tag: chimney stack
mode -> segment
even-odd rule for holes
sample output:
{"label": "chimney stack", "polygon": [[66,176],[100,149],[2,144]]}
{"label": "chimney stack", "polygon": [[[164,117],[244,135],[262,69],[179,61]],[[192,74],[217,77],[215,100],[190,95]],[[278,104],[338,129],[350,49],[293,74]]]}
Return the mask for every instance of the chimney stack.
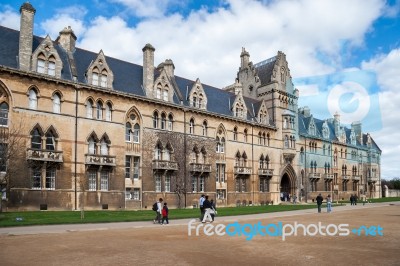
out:
{"label": "chimney stack", "polygon": [[33,31],[34,17],[36,10],[29,2],[25,2],[20,8],[21,19],[20,20],[20,25],[19,48],[19,54],[18,58],[19,66],[19,70],[30,71],[31,67],[32,46],[33,42]]}
{"label": "chimney stack", "polygon": [[58,33],[60,34],[56,40],[56,42],[60,44],[63,49],[68,52],[72,52],[72,54],[75,50],[75,45],[77,37],[76,36],[70,26],[67,27],[69,28],[66,27],[61,31]]}
{"label": "chimney stack", "polygon": [[143,89],[144,89],[147,96],[150,96],[154,94],[152,94],[154,79],[154,54],[155,48],[150,44],[146,44],[144,48],[142,49],[143,53]]}

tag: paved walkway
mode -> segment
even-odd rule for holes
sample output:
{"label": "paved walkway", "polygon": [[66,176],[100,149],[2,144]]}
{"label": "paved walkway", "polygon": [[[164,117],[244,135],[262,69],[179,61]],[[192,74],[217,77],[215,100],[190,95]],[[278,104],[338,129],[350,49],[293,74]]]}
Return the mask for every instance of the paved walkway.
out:
{"label": "paved walkway", "polygon": [[[0,235],[24,235],[31,234],[54,233],[60,233],[82,231],[104,230],[117,229],[124,229],[150,227],[159,227],[160,225],[147,221],[140,221],[138,222],[129,222],[107,223],[77,224],[50,225],[32,226],[5,227],[0,229]],[[290,211],[246,215],[234,216],[229,216],[217,217],[215,221],[224,223],[228,222],[248,220],[264,219],[269,218],[284,217],[300,215],[315,214],[318,210],[316,209],[310,209]],[[338,206],[333,207],[333,212],[351,211],[352,210],[364,208],[371,208],[382,207],[392,205],[400,205],[400,202],[387,202],[385,203],[369,203],[364,205],[360,204],[354,206],[350,205]],[[193,220],[193,218],[186,219],[170,220],[170,224],[167,226],[178,226],[187,225],[189,221]],[[326,212],[325,207],[322,212]]]}

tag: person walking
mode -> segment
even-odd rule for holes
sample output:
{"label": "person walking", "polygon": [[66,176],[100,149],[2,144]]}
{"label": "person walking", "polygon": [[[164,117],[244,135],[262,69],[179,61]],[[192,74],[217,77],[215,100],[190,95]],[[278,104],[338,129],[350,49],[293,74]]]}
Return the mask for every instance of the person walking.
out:
{"label": "person walking", "polygon": [[327,211],[329,214],[332,210],[332,199],[330,195],[328,195],[327,198]]}
{"label": "person walking", "polygon": [[355,205],[354,202],[355,199],[353,194],[351,194],[350,199],[351,205]]}
{"label": "person walking", "polygon": [[215,218],[215,216],[217,213],[216,207],[215,203],[213,199],[212,198],[210,202],[211,204],[211,209],[210,213],[212,220],[213,222]]}
{"label": "person walking", "polygon": [[205,195],[205,199],[203,203],[203,206],[205,210],[204,216],[202,222],[203,223],[205,223],[207,219],[211,222],[213,222],[210,212],[211,212],[211,202],[207,199],[210,197],[206,196]]}
{"label": "person walking", "polygon": [[205,210],[203,204],[204,206],[205,196],[206,195],[202,194],[199,200],[199,205],[201,214],[200,219],[200,221],[202,221],[204,217]]}
{"label": "person walking", "polygon": [[154,224],[158,223],[161,224],[161,220],[162,206],[163,199],[162,198],[158,198],[160,199],[156,202],[157,207],[156,214],[155,220],[154,218],[153,222]]}
{"label": "person walking", "polygon": [[321,213],[321,207],[323,200],[323,196],[322,198],[321,192],[316,198],[317,205],[318,209],[318,213]]}
{"label": "person walking", "polygon": [[169,210],[167,206],[167,204],[165,201],[162,211],[162,225],[164,225],[164,221],[166,221],[166,224],[169,224],[168,216],[169,212]]}

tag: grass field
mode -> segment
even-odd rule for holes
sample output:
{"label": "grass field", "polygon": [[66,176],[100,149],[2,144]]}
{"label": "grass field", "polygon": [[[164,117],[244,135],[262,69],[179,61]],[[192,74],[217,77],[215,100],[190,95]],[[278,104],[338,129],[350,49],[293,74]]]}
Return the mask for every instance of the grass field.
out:
{"label": "grass field", "polygon": [[[0,227],[15,226],[40,225],[63,224],[96,223],[119,222],[142,221],[149,221],[153,220],[155,215],[154,211],[149,210],[129,211],[122,211],[101,210],[97,211],[84,211],[84,219],[81,219],[81,211],[37,211],[15,212],[6,212],[0,213]],[[316,208],[316,204],[299,204],[293,205],[289,204],[287,205],[277,205],[255,206],[236,207],[218,208],[218,216],[227,216],[253,214],[296,210]],[[169,219],[196,218],[199,216],[199,209],[170,209]],[[400,201],[400,198],[384,198],[380,199],[371,199],[371,202],[377,202]],[[339,202],[339,205],[348,203],[346,202]]]}

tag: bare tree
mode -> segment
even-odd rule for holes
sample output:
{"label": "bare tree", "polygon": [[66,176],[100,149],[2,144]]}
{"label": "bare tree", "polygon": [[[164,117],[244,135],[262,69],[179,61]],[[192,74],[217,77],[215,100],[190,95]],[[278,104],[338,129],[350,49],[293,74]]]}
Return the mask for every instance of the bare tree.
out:
{"label": "bare tree", "polygon": [[[2,193],[2,198],[6,200],[9,197],[11,188],[15,187],[18,175],[21,175],[21,166],[25,164],[26,158],[26,148],[25,142],[26,140],[23,133],[24,131],[24,124],[22,120],[10,124],[8,127],[0,127],[0,186]],[[0,202],[0,213],[2,210],[2,205]]]}

